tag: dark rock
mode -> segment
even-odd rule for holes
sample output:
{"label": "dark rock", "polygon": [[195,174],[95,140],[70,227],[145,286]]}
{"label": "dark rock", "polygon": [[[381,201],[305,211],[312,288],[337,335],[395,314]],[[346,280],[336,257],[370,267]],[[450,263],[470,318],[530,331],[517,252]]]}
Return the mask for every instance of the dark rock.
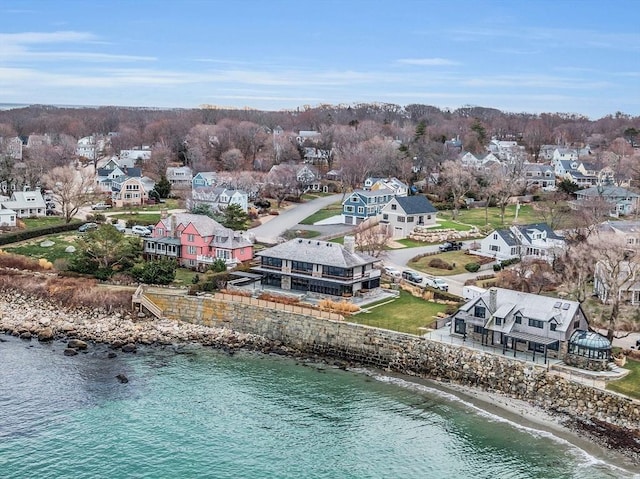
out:
{"label": "dark rock", "polygon": [[54,333],[52,328],[48,327],[46,327],[41,330],[38,334],[38,340],[43,342],[50,341],[54,339]]}
{"label": "dark rock", "polygon": [[88,345],[87,343],[81,340],[77,339],[71,339],[68,343],[67,347],[69,348],[83,350],[87,349]]}
{"label": "dark rock", "polygon": [[124,341],[116,340],[117,341],[113,341],[109,346],[110,349],[119,349],[126,344]]}
{"label": "dark rock", "polygon": [[131,343],[128,343],[123,346],[122,347],[122,351],[126,353],[133,353],[137,352],[137,347],[135,344]]}
{"label": "dark rock", "polygon": [[24,332],[19,335],[20,339],[29,340],[30,340],[32,336],[30,332]]}
{"label": "dark rock", "polygon": [[129,382],[129,381],[126,375],[122,374],[118,374],[116,377],[119,381],[119,382],[124,384]]}
{"label": "dark rock", "polygon": [[118,355],[114,352],[109,352],[107,356],[110,359],[116,358],[117,356]]}
{"label": "dark rock", "polygon": [[67,356],[74,356],[78,354],[77,350],[72,348],[66,348],[64,351],[64,355]]}

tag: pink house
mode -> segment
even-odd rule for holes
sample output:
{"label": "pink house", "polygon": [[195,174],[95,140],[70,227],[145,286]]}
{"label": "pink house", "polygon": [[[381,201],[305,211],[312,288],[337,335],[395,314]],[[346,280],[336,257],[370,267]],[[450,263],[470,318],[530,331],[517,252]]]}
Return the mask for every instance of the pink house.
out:
{"label": "pink house", "polygon": [[143,253],[146,259],[156,259],[166,257],[175,258],[181,266],[199,270],[203,270],[218,259],[222,259],[230,266],[253,258],[253,245],[243,234],[223,226],[208,216],[186,213],[178,213],[160,220],[155,227],[151,237],[144,238]]}

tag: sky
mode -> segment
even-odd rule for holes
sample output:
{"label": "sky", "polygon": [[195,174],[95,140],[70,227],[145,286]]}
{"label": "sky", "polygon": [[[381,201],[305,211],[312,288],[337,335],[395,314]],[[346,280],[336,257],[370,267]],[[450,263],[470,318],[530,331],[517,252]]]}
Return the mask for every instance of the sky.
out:
{"label": "sky", "polygon": [[453,109],[468,105],[496,108],[508,112],[582,114],[594,119],[618,112],[640,116],[640,0],[621,0],[245,0],[0,0],[0,103],[197,108],[202,105],[269,110],[289,110],[322,104],[391,103],[404,106],[415,103]]}

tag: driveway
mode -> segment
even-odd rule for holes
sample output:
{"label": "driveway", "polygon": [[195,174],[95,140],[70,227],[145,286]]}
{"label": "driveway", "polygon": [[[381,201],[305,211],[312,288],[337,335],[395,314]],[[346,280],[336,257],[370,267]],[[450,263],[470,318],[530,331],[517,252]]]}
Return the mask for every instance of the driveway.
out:
{"label": "driveway", "polygon": [[342,194],[329,195],[331,196],[320,197],[305,203],[300,204],[283,212],[267,222],[255,228],[249,230],[255,237],[257,242],[270,244],[274,244],[278,242],[278,238],[286,231],[294,227],[300,222],[312,214],[332,204],[342,200]]}
{"label": "driveway", "polygon": [[[439,250],[437,244],[427,246],[412,248],[405,248],[387,251],[384,261],[385,265],[394,267],[399,270],[407,269],[407,263],[414,257],[426,253],[435,252]],[[449,286],[449,292],[455,295],[462,297],[462,292],[464,284],[468,279],[473,279],[479,275],[487,274],[487,271],[480,271],[476,273],[464,273],[456,275],[446,276],[440,277],[446,281]],[[474,240],[463,241],[465,247],[474,242]],[[418,274],[424,274],[420,272]]]}

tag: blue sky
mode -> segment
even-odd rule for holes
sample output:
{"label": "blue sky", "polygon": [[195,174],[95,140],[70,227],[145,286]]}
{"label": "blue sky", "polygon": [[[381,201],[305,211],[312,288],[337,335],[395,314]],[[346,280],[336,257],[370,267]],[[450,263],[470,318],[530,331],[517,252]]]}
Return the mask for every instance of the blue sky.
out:
{"label": "blue sky", "polygon": [[0,0],[0,103],[197,107],[202,104],[275,110],[330,103],[388,102],[403,105],[421,103],[448,109],[468,105],[492,107],[512,112],[560,112],[584,114],[594,119],[619,111],[640,116],[640,2],[633,0],[529,0],[443,1],[427,0],[313,0],[129,0]]}

